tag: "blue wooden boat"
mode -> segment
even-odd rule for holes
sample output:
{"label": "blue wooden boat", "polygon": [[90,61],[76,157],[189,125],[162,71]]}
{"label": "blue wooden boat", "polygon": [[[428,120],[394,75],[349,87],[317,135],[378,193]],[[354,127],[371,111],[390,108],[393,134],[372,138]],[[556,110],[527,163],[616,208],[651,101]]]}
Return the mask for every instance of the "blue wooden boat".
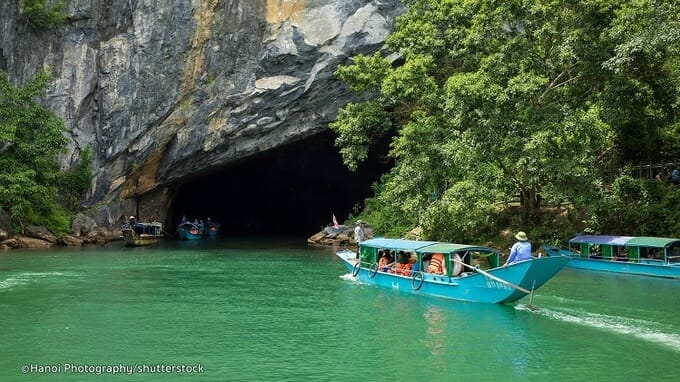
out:
{"label": "blue wooden boat", "polygon": [[[501,251],[489,247],[428,241],[418,241],[380,238],[367,240],[360,244],[360,259],[356,259],[356,252],[345,249],[336,253],[354,277],[361,282],[399,290],[404,292],[472,302],[497,303],[514,302],[527,295],[533,296],[533,291],[543,285],[562,269],[569,260],[563,256],[535,258],[504,267],[500,266]],[[386,266],[380,262],[380,254],[391,253],[395,255],[393,263]],[[431,267],[435,260],[442,261],[443,269],[438,272]],[[403,257],[412,258],[411,266],[403,264]],[[489,265],[484,271],[480,265],[484,261]],[[474,258],[479,263],[472,266]]]}
{"label": "blue wooden boat", "polygon": [[203,234],[206,236],[211,237],[215,237],[219,235],[220,229],[220,223],[212,221],[208,221],[205,225],[205,228]]}
{"label": "blue wooden boat", "polygon": [[680,238],[591,235],[575,236],[568,241],[568,249],[564,249],[546,245],[542,246],[550,256],[561,255],[570,259],[566,267],[587,270],[609,272],[668,278],[680,279]]}
{"label": "blue wooden boat", "polygon": [[122,232],[125,246],[144,246],[158,243],[162,235],[162,223],[156,222],[147,223],[141,222],[140,223],[124,224],[122,228]]}
{"label": "blue wooden boat", "polygon": [[193,240],[202,239],[203,229],[199,224],[189,222],[186,222],[179,225],[178,232],[180,240]]}

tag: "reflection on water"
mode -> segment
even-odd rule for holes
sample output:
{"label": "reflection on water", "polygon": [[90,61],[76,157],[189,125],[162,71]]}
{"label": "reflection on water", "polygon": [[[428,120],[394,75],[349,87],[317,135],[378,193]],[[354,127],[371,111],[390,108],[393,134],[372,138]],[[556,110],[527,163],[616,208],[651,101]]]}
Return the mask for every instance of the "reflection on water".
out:
{"label": "reflection on water", "polygon": [[444,334],[447,327],[447,322],[446,318],[441,310],[434,306],[429,306],[423,314],[427,326],[426,335],[424,342],[430,350],[431,355],[436,356],[444,355],[445,350],[445,338],[448,338]]}

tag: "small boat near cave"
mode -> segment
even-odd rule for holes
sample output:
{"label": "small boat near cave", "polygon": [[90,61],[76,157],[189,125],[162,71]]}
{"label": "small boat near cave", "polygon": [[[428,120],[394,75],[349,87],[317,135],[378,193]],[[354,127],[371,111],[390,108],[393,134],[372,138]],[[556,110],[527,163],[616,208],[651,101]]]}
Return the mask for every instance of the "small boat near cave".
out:
{"label": "small boat near cave", "polygon": [[203,227],[199,224],[188,222],[186,222],[179,225],[178,232],[180,240],[194,240],[201,239],[203,234]]}
{"label": "small boat near cave", "polygon": [[592,271],[609,272],[676,279],[680,278],[680,238],[645,237],[600,235],[584,235],[574,237],[569,240],[567,249],[546,245],[541,246],[551,256],[561,255],[569,259],[566,267]]}
{"label": "small boat near cave", "polygon": [[211,237],[215,237],[219,235],[220,229],[220,223],[212,221],[208,221],[205,225],[204,233],[202,233],[206,236]]}
{"label": "small boat near cave", "polygon": [[154,244],[159,242],[162,235],[162,223],[158,222],[152,222],[148,223],[144,222],[138,222],[140,223],[126,224],[122,227],[122,232],[125,246],[145,246]]}
{"label": "small boat near cave", "polygon": [[[336,253],[353,276],[361,282],[394,289],[405,292],[464,301],[490,303],[504,303],[516,301],[527,295],[533,296],[533,292],[547,282],[564,267],[569,260],[561,256],[533,258],[529,260],[512,264],[505,267],[500,266],[501,254],[499,250],[490,247],[440,242],[377,238],[364,241],[360,245],[360,259],[356,259],[356,252],[345,249]],[[386,254],[392,257],[392,264],[385,264],[379,259]],[[431,265],[437,264],[439,270]]]}

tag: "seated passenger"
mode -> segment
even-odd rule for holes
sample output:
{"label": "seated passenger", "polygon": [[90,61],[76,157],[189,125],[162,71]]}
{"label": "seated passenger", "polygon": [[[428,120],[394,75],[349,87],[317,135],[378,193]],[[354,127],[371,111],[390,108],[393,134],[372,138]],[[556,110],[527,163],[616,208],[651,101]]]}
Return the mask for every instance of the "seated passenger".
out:
{"label": "seated passenger", "polygon": [[446,268],[444,260],[444,255],[440,253],[434,253],[427,269],[429,273],[439,274],[441,275],[446,274]]}
{"label": "seated passenger", "polygon": [[382,272],[386,272],[391,264],[389,257],[389,255],[385,254],[383,254],[380,258],[378,264],[378,270]]}
{"label": "seated passenger", "polygon": [[408,259],[404,251],[399,251],[396,256],[396,261],[395,266],[396,267],[390,268],[389,273],[402,274],[403,274],[403,270],[404,266],[408,263]]}
{"label": "seated passenger", "polygon": [[412,253],[409,261],[410,261],[411,266],[410,269],[410,275],[413,276],[420,270],[418,259],[417,255],[414,253]]}

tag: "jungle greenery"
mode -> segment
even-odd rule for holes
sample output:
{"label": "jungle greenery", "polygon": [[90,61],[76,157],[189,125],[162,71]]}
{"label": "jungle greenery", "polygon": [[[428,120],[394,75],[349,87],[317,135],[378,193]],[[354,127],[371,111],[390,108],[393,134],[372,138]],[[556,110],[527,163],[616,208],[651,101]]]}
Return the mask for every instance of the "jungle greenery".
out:
{"label": "jungle greenery", "polygon": [[34,28],[44,28],[48,29],[56,27],[62,24],[67,20],[66,5],[65,1],[31,0],[20,0],[20,11],[21,19],[30,26]]}
{"label": "jungle greenery", "polygon": [[[679,93],[680,89],[680,1],[642,1],[592,0],[568,1],[506,0],[404,0],[409,10],[400,17],[384,51],[370,56],[355,55],[352,64],[339,68],[335,73],[363,98],[342,108],[330,128],[337,133],[336,143],[348,168],[355,169],[367,156],[372,144],[386,134],[392,137],[389,154],[395,165],[374,187],[375,195],[367,200],[362,216],[383,234],[401,236],[413,227],[421,227],[423,238],[467,242],[496,238],[501,230],[528,230],[534,239],[564,239],[578,230],[588,229],[594,232],[680,236],[680,190],[630,177],[624,165],[641,161],[656,162],[680,159]],[[519,195],[518,205],[505,203]],[[569,208],[553,208],[566,201]]]}
{"label": "jungle greenery", "polygon": [[[51,231],[58,234],[68,232],[70,225],[67,208],[77,208],[75,201],[87,191],[91,175],[90,165],[91,153],[89,149],[84,149],[78,162],[71,170],[64,172],[60,170],[57,158],[66,151],[67,140],[64,135],[65,129],[64,122],[37,101],[48,85],[52,75],[47,71],[41,71],[21,86],[14,86],[9,80],[7,74],[0,72],[0,208],[8,212],[17,228],[22,232],[26,226],[33,225],[45,226]],[[65,199],[66,203],[57,203],[58,194]]]}

